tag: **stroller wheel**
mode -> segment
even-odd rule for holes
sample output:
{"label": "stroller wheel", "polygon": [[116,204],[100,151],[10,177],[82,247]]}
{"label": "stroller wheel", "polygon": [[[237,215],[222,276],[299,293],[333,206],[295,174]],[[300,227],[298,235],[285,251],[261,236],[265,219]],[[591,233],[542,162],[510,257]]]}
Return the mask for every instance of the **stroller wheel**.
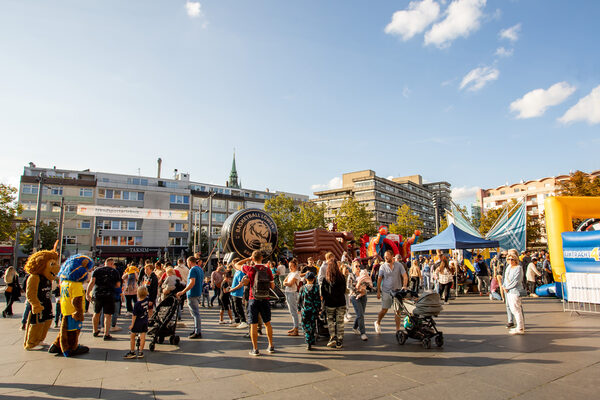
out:
{"label": "stroller wheel", "polygon": [[162,336],[159,336],[157,341],[158,341],[159,344],[163,344],[164,343],[164,339],[166,339]]}
{"label": "stroller wheel", "polygon": [[155,343],[153,342],[152,341],[149,345],[149,349],[152,353],[155,349]]}
{"label": "stroller wheel", "polygon": [[173,345],[178,345],[180,342],[180,336],[176,335],[174,335],[173,338]]}
{"label": "stroller wheel", "polygon": [[431,347],[431,339],[429,338],[425,338],[422,340],[422,344],[425,349],[430,349]]}
{"label": "stroller wheel", "polygon": [[437,347],[442,347],[444,345],[444,341],[443,336],[440,332],[435,338],[435,343]]}
{"label": "stroller wheel", "polygon": [[408,336],[405,332],[401,331],[397,331],[396,335],[396,339],[397,339],[399,345],[401,345],[405,344],[406,340],[407,340]]}

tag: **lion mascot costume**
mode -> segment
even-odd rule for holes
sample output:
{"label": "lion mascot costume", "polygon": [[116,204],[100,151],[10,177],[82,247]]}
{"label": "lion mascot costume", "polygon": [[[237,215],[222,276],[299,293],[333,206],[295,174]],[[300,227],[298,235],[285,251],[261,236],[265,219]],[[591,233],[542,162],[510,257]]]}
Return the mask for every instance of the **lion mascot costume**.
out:
{"label": "lion mascot costume", "polygon": [[78,341],[84,318],[84,301],[85,296],[84,292],[83,283],[87,278],[94,264],[91,258],[83,255],[74,255],[64,262],[59,272],[58,276],[60,280],[60,291],[61,295],[60,299],[62,318],[58,336],[48,351],[54,354],[61,354],[67,357],[83,354],[88,352],[89,348],[85,346],[79,345]]}
{"label": "lion mascot costume", "polygon": [[40,349],[50,327],[53,317],[53,309],[51,299],[52,282],[55,280],[60,267],[57,252],[53,250],[42,250],[31,255],[28,259],[24,268],[26,272],[30,275],[27,281],[26,290],[26,297],[31,306],[31,312],[28,317],[24,342],[24,348],[27,350],[36,350]]}

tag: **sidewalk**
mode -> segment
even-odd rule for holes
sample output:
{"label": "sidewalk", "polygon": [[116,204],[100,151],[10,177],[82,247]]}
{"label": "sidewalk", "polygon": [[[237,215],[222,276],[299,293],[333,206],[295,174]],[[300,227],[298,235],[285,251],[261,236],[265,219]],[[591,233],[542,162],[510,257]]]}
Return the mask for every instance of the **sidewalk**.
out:
{"label": "sidewalk", "polygon": [[[555,299],[525,299],[526,336],[511,336],[507,334],[504,303],[491,302],[485,297],[461,297],[450,303],[436,320],[445,337],[445,347],[427,350],[411,339],[403,346],[396,344],[392,317],[387,315],[382,324],[383,334],[376,335],[372,326],[380,303],[370,295],[367,313],[368,342],[362,342],[351,330],[351,324],[347,324],[343,350],[326,349],[322,340],[314,352],[307,352],[302,338],[284,336],[292,322],[286,309],[277,308],[273,314],[277,354],[266,354],[266,338],[260,338],[259,346],[263,353],[260,357],[249,357],[250,341],[242,337],[245,332],[218,324],[218,309],[202,309],[204,339],[193,341],[186,339],[190,329],[182,328],[180,346],[158,345],[152,354],[146,347],[144,360],[125,360],[121,357],[128,349],[127,321],[123,315],[118,321],[123,330],[112,335],[119,340],[108,342],[91,336],[91,315],[87,315],[80,342],[92,348],[89,354],[71,359],[56,357],[45,352],[27,352],[22,349],[23,332],[19,330],[20,318],[0,319],[0,398],[7,399],[87,398],[152,399],[224,399],[247,398],[274,399],[435,399],[572,399],[595,398],[598,394],[597,381],[600,376],[600,316],[580,316],[562,312],[561,303]],[[46,342],[53,341],[58,331],[50,329]],[[23,303],[14,306],[16,315],[22,313]],[[184,321],[188,327],[192,325],[186,308]]]}

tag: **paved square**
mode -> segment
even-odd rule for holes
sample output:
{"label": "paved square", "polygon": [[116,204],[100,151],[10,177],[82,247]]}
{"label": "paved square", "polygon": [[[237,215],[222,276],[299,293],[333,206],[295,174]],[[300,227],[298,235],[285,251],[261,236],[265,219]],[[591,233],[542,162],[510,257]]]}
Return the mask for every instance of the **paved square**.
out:
{"label": "paved square", "polygon": [[[145,360],[125,360],[122,356],[128,349],[127,319],[123,316],[119,321],[122,331],[115,334],[116,341],[108,342],[91,336],[91,315],[87,315],[80,342],[92,348],[89,354],[71,359],[51,355],[43,351],[26,352],[22,348],[23,332],[19,330],[20,318],[0,319],[0,399],[90,398],[149,399],[225,399],[248,398],[273,399],[455,399],[580,399],[596,398],[600,366],[600,316],[563,314],[561,303],[555,299],[525,299],[526,336],[509,336],[504,326],[506,319],[504,305],[481,297],[460,297],[451,303],[436,320],[447,341],[443,349],[426,349],[411,339],[402,347],[395,342],[392,316],[388,316],[383,320],[381,336],[374,333],[373,324],[380,303],[370,295],[367,311],[367,342],[362,342],[347,326],[343,351],[326,349],[322,340],[314,351],[307,353],[302,337],[285,336],[292,323],[286,308],[273,310],[277,353],[268,356],[266,338],[260,338],[259,345],[264,354],[257,358],[249,357],[250,341],[243,338],[244,331],[218,324],[218,310],[202,309],[204,339],[193,341],[186,339],[189,329],[181,328],[182,341],[179,346],[158,345],[155,352],[145,351]],[[51,329],[46,341],[51,343],[58,331]],[[186,309],[184,323],[191,327],[191,320]],[[24,306],[15,304],[15,313],[21,313]]]}

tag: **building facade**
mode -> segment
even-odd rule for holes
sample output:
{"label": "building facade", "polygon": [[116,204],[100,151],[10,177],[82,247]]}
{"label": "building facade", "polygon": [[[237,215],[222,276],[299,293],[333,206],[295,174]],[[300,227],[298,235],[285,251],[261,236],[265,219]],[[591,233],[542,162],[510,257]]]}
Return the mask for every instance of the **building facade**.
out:
{"label": "building facade", "polygon": [[326,218],[333,219],[344,201],[351,196],[373,214],[373,221],[378,225],[390,225],[396,222],[398,208],[404,204],[409,205],[414,213],[418,214],[423,223],[422,235],[425,239],[435,235],[435,213],[433,203],[433,191],[422,182],[422,177],[418,175],[388,179],[377,176],[373,170],[365,170],[343,174],[343,180],[342,188],[315,192],[315,204],[326,204]]}
{"label": "building facade", "polygon": [[[167,257],[172,260],[189,254],[190,250],[199,250],[199,238],[202,231],[214,246],[213,258],[219,256],[222,246],[219,241],[221,227],[228,216],[239,210],[247,208],[264,208],[264,202],[281,193],[242,188],[233,178],[237,179],[237,173],[223,186],[190,181],[189,174],[177,173],[172,179],[102,172],[64,170],[53,168],[40,168],[32,164],[24,168],[19,191],[19,202],[23,207],[22,218],[34,221],[36,214],[39,177],[43,175],[43,185],[41,209],[41,221],[45,223],[52,221],[59,223],[61,198],[65,200],[63,239],[63,256],[79,253],[103,257],[119,257],[129,259],[142,258]],[[156,209],[165,211],[180,210],[187,212],[187,220],[179,220],[85,216],[77,213],[79,205]],[[308,201],[308,195],[285,193],[298,202]]]}

